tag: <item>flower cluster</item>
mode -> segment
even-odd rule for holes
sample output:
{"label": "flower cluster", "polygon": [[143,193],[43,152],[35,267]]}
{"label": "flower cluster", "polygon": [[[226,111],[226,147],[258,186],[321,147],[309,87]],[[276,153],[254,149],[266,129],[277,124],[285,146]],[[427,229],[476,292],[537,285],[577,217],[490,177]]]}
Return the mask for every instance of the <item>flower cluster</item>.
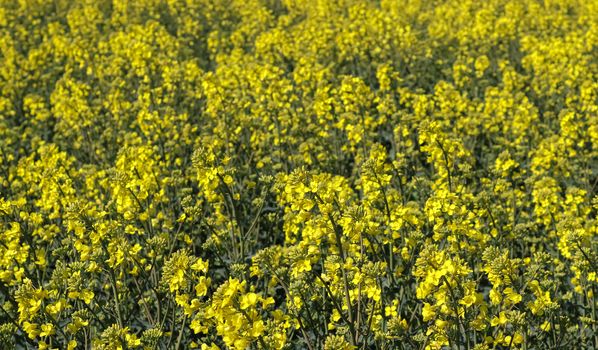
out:
{"label": "flower cluster", "polygon": [[598,349],[598,84],[598,2],[587,0],[337,0],[0,0],[0,348],[5,349],[427,349]]}

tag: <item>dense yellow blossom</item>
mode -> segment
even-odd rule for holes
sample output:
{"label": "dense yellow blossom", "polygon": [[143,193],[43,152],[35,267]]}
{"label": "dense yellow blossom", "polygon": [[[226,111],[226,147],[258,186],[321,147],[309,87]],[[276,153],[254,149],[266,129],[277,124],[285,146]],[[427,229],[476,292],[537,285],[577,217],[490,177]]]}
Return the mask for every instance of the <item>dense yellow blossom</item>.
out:
{"label": "dense yellow blossom", "polygon": [[598,349],[598,16],[598,1],[591,0],[0,0],[0,349],[8,349],[406,349]]}

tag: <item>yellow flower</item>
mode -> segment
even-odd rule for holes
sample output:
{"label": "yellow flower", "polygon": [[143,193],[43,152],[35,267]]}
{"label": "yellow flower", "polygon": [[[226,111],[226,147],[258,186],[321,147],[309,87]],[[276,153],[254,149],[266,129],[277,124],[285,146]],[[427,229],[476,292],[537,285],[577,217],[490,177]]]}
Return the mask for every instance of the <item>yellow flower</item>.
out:
{"label": "yellow flower", "polygon": [[130,347],[135,348],[141,346],[141,339],[139,339],[136,335],[128,333],[125,335],[125,339],[127,343],[127,346]]}
{"label": "yellow flower", "polygon": [[31,339],[35,339],[40,333],[39,325],[35,323],[31,323],[27,321],[26,321],[24,322],[23,323],[23,328],[26,333],[27,333],[29,338]]}
{"label": "yellow flower", "polygon": [[428,321],[432,319],[436,316],[436,312],[434,307],[430,304],[428,303],[424,303],[424,305],[422,309],[422,313],[423,319],[424,321]]}
{"label": "yellow flower", "polygon": [[205,261],[200,258],[191,266],[191,268],[192,270],[204,273],[207,273],[208,269],[208,262]]}
{"label": "yellow flower", "polygon": [[70,340],[67,345],[67,350],[75,350],[78,344],[76,340]]}
{"label": "yellow flower", "polygon": [[507,315],[504,311],[503,311],[504,312],[500,312],[499,317],[495,317],[491,320],[491,324],[493,327],[499,325],[503,325],[510,321],[508,320]]}
{"label": "yellow flower", "polygon": [[506,295],[507,299],[513,305],[518,303],[522,301],[522,297],[519,293],[515,292],[512,288],[508,287],[503,291],[504,295]]}
{"label": "yellow flower", "polygon": [[462,298],[459,303],[468,307],[470,307],[478,302],[479,298],[479,296],[475,292],[471,294],[469,294],[467,295]]}
{"label": "yellow flower", "polygon": [[211,282],[211,279],[204,276],[200,276],[198,282],[195,286],[196,296],[201,297],[206,295],[208,290],[208,288]]}
{"label": "yellow flower", "polygon": [[240,300],[240,306],[241,310],[244,310],[253,306],[258,302],[259,298],[259,296],[255,293],[250,292],[242,296]]}
{"label": "yellow flower", "polygon": [[55,331],[53,324],[49,323],[46,323],[41,325],[41,330],[39,334],[42,337],[44,337],[52,335],[56,332]]}
{"label": "yellow flower", "polygon": [[87,320],[83,320],[82,318],[78,316],[74,316],[71,322],[66,327],[67,331],[68,331],[73,334],[77,332],[83,327],[89,326],[89,322]]}

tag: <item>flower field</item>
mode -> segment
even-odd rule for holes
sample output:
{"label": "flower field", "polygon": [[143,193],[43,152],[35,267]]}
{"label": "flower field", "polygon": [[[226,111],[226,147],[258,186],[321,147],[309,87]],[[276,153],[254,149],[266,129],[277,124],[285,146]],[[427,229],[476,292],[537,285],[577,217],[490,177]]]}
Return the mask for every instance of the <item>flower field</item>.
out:
{"label": "flower field", "polygon": [[305,349],[309,350],[406,349],[598,349],[598,0],[0,0],[0,349]]}

